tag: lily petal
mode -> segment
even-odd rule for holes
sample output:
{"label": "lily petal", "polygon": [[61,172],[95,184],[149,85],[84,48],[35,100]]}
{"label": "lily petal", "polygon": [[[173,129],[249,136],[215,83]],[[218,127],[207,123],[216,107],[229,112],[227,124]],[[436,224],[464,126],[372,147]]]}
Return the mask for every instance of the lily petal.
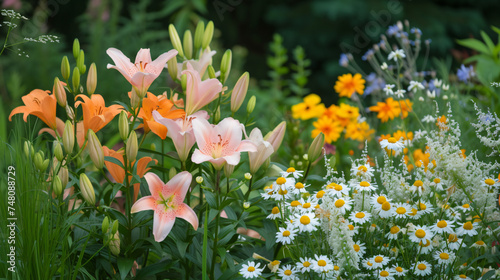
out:
{"label": "lily petal", "polygon": [[171,214],[169,214],[164,212],[156,211],[154,212],[153,229],[153,234],[155,238],[155,241],[160,242],[164,240],[171,230],[173,226],[175,221],[175,217]]}
{"label": "lily petal", "polygon": [[135,202],[132,207],[131,209],[131,213],[134,213],[147,210],[155,210],[156,204],[155,199],[151,196],[145,196],[147,197],[143,197]]}
{"label": "lily petal", "polygon": [[192,225],[195,230],[197,230],[199,224],[198,219],[196,214],[188,205],[183,203],[178,209],[177,212],[177,217],[179,217],[187,221]]}

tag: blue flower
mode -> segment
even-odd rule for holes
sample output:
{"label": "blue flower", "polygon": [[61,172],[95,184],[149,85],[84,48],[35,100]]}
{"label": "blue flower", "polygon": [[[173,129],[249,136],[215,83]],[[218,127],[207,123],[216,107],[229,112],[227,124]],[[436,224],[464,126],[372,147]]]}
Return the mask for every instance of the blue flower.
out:
{"label": "blue flower", "polygon": [[339,60],[339,65],[344,66],[342,67],[347,67],[348,65],[349,59],[348,61],[348,56],[344,53],[342,53]]}
{"label": "blue flower", "polygon": [[399,29],[396,24],[395,25],[389,26],[386,32],[388,36],[392,36],[396,35],[399,31]]}
{"label": "blue flower", "polygon": [[412,35],[413,33],[421,35],[422,33],[420,29],[418,28],[412,28],[411,31]]}
{"label": "blue flower", "polygon": [[362,57],[362,60],[366,61],[368,58],[369,57],[374,55],[374,51],[373,49],[369,49]]}
{"label": "blue flower", "polygon": [[471,64],[468,68],[464,65],[462,64],[460,68],[457,72],[457,76],[460,81],[468,83],[469,82],[471,78],[475,76],[475,73],[472,65]]}

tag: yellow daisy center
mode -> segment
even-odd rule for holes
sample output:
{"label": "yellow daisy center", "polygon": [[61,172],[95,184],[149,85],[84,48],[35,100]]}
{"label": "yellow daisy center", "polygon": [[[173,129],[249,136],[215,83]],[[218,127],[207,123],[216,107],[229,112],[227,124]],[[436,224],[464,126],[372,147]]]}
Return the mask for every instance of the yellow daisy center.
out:
{"label": "yellow daisy center", "polygon": [[389,211],[391,209],[391,205],[390,203],[386,201],[386,203],[385,201],[382,205],[382,210],[387,211]]}
{"label": "yellow daisy center", "polygon": [[360,250],[360,246],[356,244],[354,244],[353,247],[356,252],[359,252]]}
{"label": "yellow daisy center", "polygon": [[397,234],[400,230],[401,229],[397,226],[393,226],[392,228],[391,226],[390,233],[393,234]]}
{"label": "yellow daisy center", "polygon": [[249,271],[247,272],[254,272],[255,271],[255,267],[251,266],[249,266],[247,270]]}
{"label": "yellow daisy center", "polygon": [[385,277],[389,276],[389,272],[388,272],[384,270],[380,272],[380,276]]}
{"label": "yellow daisy center", "polygon": [[397,141],[397,139],[393,137],[391,137],[387,139],[388,142],[392,144],[396,143]]}
{"label": "yellow daisy center", "polygon": [[327,265],[326,261],[324,260],[319,260],[318,262],[318,266],[323,266],[323,267]]}
{"label": "yellow daisy center", "polygon": [[359,219],[361,219],[365,217],[365,214],[363,212],[360,212],[356,213],[355,217]]}
{"label": "yellow daisy center", "polygon": [[463,224],[463,228],[466,230],[472,230],[473,228],[473,226],[471,222],[467,222]]}
{"label": "yellow daisy center", "polygon": [[486,245],[485,244],[485,242],[481,240],[478,241],[474,243],[477,245],[482,246]]}
{"label": "yellow daisy center", "polygon": [[448,238],[448,241],[451,242],[457,242],[458,240],[458,236],[455,234],[450,234]]}
{"label": "yellow daisy center", "polygon": [[379,256],[375,257],[374,261],[377,263],[381,263],[383,261],[383,257]]}
{"label": "yellow daisy center", "polygon": [[334,268],[334,270],[338,271],[340,268],[339,266],[335,265]]}
{"label": "yellow daisy center", "polygon": [[289,204],[293,207],[296,207],[300,205],[300,202],[298,201],[293,201]]}
{"label": "yellow daisy center", "polygon": [[340,199],[339,199],[335,201],[335,207],[340,208],[344,206],[345,202],[344,200]]}
{"label": "yellow daisy center", "polygon": [[415,235],[416,237],[421,239],[425,237],[426,236],[426,232],[424,230],[420,229],[419,229],[415,231]]}
{"label": "yellow daisy center", "polygon": [[363,182],[360,182],[360,186],[363,187],[369,187],[370,185],[371,184],[365,181],[361,181]]}
{"label": "yellow daisy center", "polygon": [[320,191],[316,194],[317,199],[318,198],[322,198],[325,193],[326,192],[322,190]]}
{"label": "yellow daisy center", "polygon": [[280,264],[280,261],[276,260],[275,260],[270,263],[272,264],[270,265],[275,266]]}
{"label": "yellow daisy center", "polygon": [[292,271],[290,270],[285,270],[284,273],[285,275],[290,276],[292,273]]}
{"label": "yellow daisy center", "polygon": [[311,207],[311,203],[305,203],[301,206],[304,208],[306,208],[306,209]]}
{"label": "yellow daisy center", "polygon": [[466,209],[470,208],[470,205],[469,204],[465,204],[461,207],[466,208],[468,208]]}
{"label": "yellow daisy center", "polygon": [[396,213],[400,214],[401,215],[405,214],[406,212],[406,208],[404,207],[398,207],[396,211]]}
{"label": "yellow daisy center", "polygon": [[305,187],[304,186],[303,183],[299,182],[295,184],[295,188],[297,189],[301,189]]}
{"label": "yellow daisy center", "polygon": [[459,278],[465,279],[468,277],[466,275],[462,274],[458,276],[460,277]]}
{"label": "yellow daisy center", "polygon": [[279,208],[277,207],[273,207],[272,212],[272,214],[276,214],[280,213]]}
{"label": "yellow daisy center", "polygon": [[305,267],[309,267],[310,266],[310,262],[306,261],[304,262],[303,263],[304,268]]}
{"label": "yellow daisy center", "polygon": [[310,223],[310,218],[307,216],[302,216],[300,219],[301,224],[306,225]]}
{"label": "yellow daisy center", "polygon": [[351,224],[349,225],[348,226],[349,230],[353,230],[356,228]]}
{"label": "yellow daisy center", "polygon": [[341,185],[337,184],[335,184],[334,187],[335,190],[338,191],[342,191],[343,189],[343,187]]}
{"label": "yellow daisy center", "polygon": [[422,210],[426,210],[427,206],[425,204],[421,203],[419,203],[420,209]]}
{"label": "yellow daisy center", "polygon": [[403,273],[403,268],[402,268],[398,266],[398,267],[395,268],[396,271],[401,273],[402,271]]}
{"label": "yellow daisy center", "polygon": [[441,182],[442,181],[438,178],[436,178],[432,181],[437,184]]}
{"label": "yellow daisy center", "polygon": [[494,180],[489,178],[490,179],[486,179],[484,182],[488,185],[490,186],[495,184]]}
{"label": "yellow daisy center", "polygon": [[282,233],[283,237],[287,237],[290,236],[290,231],[286,230]]}
{"label": "yellow daisy center", "polygon": [[447,222],[444,220],[442,220],[437,223],[437,227],[442,228],[448,227],[447,226]]}
{"label": "yellow daisy center", "polygon": [[358,169],[358,171],[367,172],[367,167],[366,167],[362,165],[363,166],[359,166]]}
{"label": "yellow daisy center", "polygon": [[416,180],[413,185],[417,187],[422,187],[423,186],[423,182],[420,180]]}
{"label": "yellow daisy center", "polygon": [[419,264],[418,264],[417,268],[420,270],[425,270],[427,268],[425,264],[421,263]]}
{"label": "yellow daisy center", "polygon": [[440,259],[447,260],[449,259],[449,254],[448,254],[444,252],[439,254]]}
{"label": "yellow daisy center", "polygon": [[291,167],[290,167],[285,171],[288,173],[292,173],[296,171],[295,168]]}
{"label": "yellow daisy center", "polygon": [[276,183],[280,185],[281,185],[286,183],[286,179],[283,177],[279,177],[278,179],[277,177]]}
{"label": "yellow daisy center", "polygon": [[377,199],[377,203],[382,204],[383,204],[387,201],[385,196],[379,196]]}
{"label": "yellow daisy center", "polygon": [[278,192],[278,194],[282,195],[286,195],[288,192],[285,188],[285,190],[280,189]]}

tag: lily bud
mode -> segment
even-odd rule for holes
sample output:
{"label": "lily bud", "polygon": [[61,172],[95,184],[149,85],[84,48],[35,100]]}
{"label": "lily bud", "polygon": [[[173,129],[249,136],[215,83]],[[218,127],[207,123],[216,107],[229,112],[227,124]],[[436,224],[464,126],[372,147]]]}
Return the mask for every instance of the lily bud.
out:
{"label": "lily bud", "polygon": [[244,202],[243,204],[243,208],[246,209],[247,209],[251,206],[250,202]]}
{"label": "lily bud", "polygon": [[182,57],[184,57],[184,55],[181,41],[176,29],[174,25],[170,23],[169,28],[169,34],[173,47],[178,51],[178,55],[179,55]]}
{"label": "lily bud", "polygon": [[252,96],[249,100],[247,104],[247,114],[251,114],[253,111],[255,107],[256,103],[256,97],[254,96]]}
{"label": "lily bud", "polygon": [[41,153],[39,152],[37,152],[34,157],[34,161],[35,167],[41,171],[42,171],[43,167],[43,158]]}
{"label": "lily bud", "polygon": [[132,131],[129,136],[126,147],[126,153],[128,161],[132,162],[133,161],[136,159],[138,151],[138,145],[137,136],[135,132],[136,131]]}
{"label": "lily bud", "polygon": [[52,188],[55,195],[57,198],[62,192],[62,183],[60,178],[58,177],[60,176],[54,176],[53,180],[53,184]]}
{"label": "lily bud", "polygon": [[226,50],[226,51],[223,56],[222,59],[220,67],[221,74],[220,79],[221,83],[223,83],[224,84],[228,77],[231,69],[232,58],[232,54],[231,50]]}
{"label": "lily bud", "polygon": [[34,149],[31,143],[32,142],[26,141],[24,143],[24,152],[26,157],[29,158],[31,157],[32,159],[34,156]]}
{"label": "lily bud", "polygon": [[120,243],[119,232],[116,232],[111,239],[109,244],[109,248],[111,253],[117,256],[120,254]]}
{"label": "lily bud", "polygon": [[73,55],[75,59],[77,59],[80,53],[80,44],[78,39],[75,39],[73,43]]}
{"label": "lily bud", "polygon": [[61,180],[63,190],[64,188],[65,190],[67,183],[68,185],[69,179],[69,175],[67,167],[61,167],[59,171],[58,175]]}
{"label": "lily bud", "polygon": [[57,77],[54,80],[53,90],[52,91],[55,96],[57,101],[60,106],[64,108],[66,105],[67,104],[66,93],[63,85]]}
{"label": "lily bud", "polygon": [[170,168],[169,173],[169,178],[172,179],[177,173],[177,169],[176,171],[175,167],[171,167],[173,168]]}
{"label": "lily bud", "polygon": [[66,106],[66,113],[69,119],[74,121],[75,116],[73,108],[69,106]]}
{"label": "lily bud", "polygon": [[72,83],[74,92],[79,93],[80,93],[79,89],[80,83],[80,75],[81,75],[79,70],[78,67],[75,67],[73,71],[72,79]]}
{"label": "lily bud", "polygon": [[139,104],[141,100],[141,98],[137,92],[136,92],[135,88],[133,88],[131,94],[131,104],[132,108],[135,108],[140,105]]}
{"label": "lily bud", "polygon": [[178,70],[177,65],[177,59],[175,55],[173,58],[167,61],[167,69],[169,73],[169,74],[174,81],[177,79]]}
{"label": "lily bud", "polygon": [[62,161],[62,160],[64,156],[62,148],[61,143],[57,141],[54,141],[53,145],[54,153],[55,156],[58,161]]}
{"label": "lily bud", "polygon": [[64,56],[61,63],[61,73],[63,77],[63,79],[67,81],[69,78],[71,73],[69,61],[67,57],[68,56]]}
{"label": "lily bud", "polygon": [[63,145],[66,153],[71,154],[73,150],[75,140],[74,131],[74,127],[72,123],[68,120],[67,120],[65,124],[65,127],[63,133]]}
{"label": "lily bud", "polygon": [[121,111],[119,117],[119,133],[122,140],[124,141],[128,138],[129,130],[129,122],[128,120],[126,111]]}
{"label": "lily bud", "polygon": [[186,92],[187,82],[187,75],[185,74],[184,73],[181,77],[181,84],[183,92]]}
{"label": "lily bud", "polygon": [[92,161],[94,164],[98,169],[102,169],[104,165],[104,155],[102,146],[99,140],[93,130],[89,129],[88,132],[87,139],[88,137],[88,151]]}
{"label": "lily bud", "polygon": [[95,194],[94,189],[91,182],[85,173],[81,173],[80,176],[80,190],[82,195],[86,202],[90,204],[91,205],[95,205]]}
{"label": "lily bud", "polygon": [[202,49],[206,49],[210,44],[212,40],[214,31],[214,23],[211,21],[209,21],[204,32],[203,36],[202,45]]}
{"label": "lily bud", "polygon": [[232,92],[231,97],[231,110],[234,114],[240,108],[246,96],[248,90],[249,82],[249,73],[245,72],[238,80],[235,85]]}
{"label": "lily bud", "polygon": [[323,146],[324,146],[324,140],[325,138],[323,133],[319,133],[313,141],[310,146],[307,153],[308,157],[308,160],[312,162],[316,161],[319,157],[321,155]]}
{"label": "lily bud", "polygon": [[218,123],[220,121],[221,117],[221,115],[220,106],[219,106],[216,111],[214,117],[214,123]]}
{"label": "lily bud", "polygon": [[97,83],[97,72],[95,63],[92,63],[89,70],[87,77],[87,91],[89,95],[91,95],[95,92]]}
{"label": "lily bud", "polygon": [[86,70],[85,59],[84,51],[82,50],[80,50],[80,54],[78,55],[77,62],[77,66],[79,70],[81,75],[83,75],[84,74]]}
{"label": "lily bud", "polygon": [[198,176],[196,177],[196,181],[198,184],[202,184],[204,180],[202,176]]}
{"label": "lily bud", "polygon": [[186,30],[184,34],[183,41],[183,47],[184,53],[187,59],[191,59],[192,58],[193,50],[193,40],[192,35],[190,30]]}
{"label": "lily bud", "polygon": [[202,46],[203,39],[204,33],[204,23],[203,21],[199,21],[196,28],[195,32],[194,41],[194,46],[195,50],[199,50]]}
{"label": "lily bud", "polygon": [[107,233],[109,229],[109,218],[107,216],[103,219],[102,226],[102,231],[103,233]]}
{"label": "lily bud", "polygon": [[224,174],[228,179],[234,171],[235,166],[233,165],[231,165],[226,163],[224,166]]}
{"label": "lily bud", "polygon": [[216,78],[216,74],[214,69],[212,65],[208,65],[208,74],[210,79],[214,79]]}
{"label": "lily bud", "polygon": [[246,173],[245,172],[244,177],[246,180],[250,180],[252,178],[252,174],[248,173]]}
{"label": "lily bud", "polygon": [[119,228],[119,224],[118,220],[114,220],[112,226],[111,232],[112,234],[116,234],[117,233]]}
{"label": "lily bud", "polygon": [[271,132],[267,134],[264,138],[264,140],[268,141],[273,146],[274,152],[275,153],[276,153],[281,145],[282,142],[285,134],[286,128],[286,123],[287,122],[283,121]]}

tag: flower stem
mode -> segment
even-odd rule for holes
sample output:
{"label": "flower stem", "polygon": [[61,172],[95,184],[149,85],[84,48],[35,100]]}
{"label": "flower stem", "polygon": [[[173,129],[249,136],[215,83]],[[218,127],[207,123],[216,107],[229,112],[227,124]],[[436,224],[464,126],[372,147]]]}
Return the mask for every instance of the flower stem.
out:
{"label": "flower stem", "polygon": [[220,181],[220,170],[216,170],[215,191],[217,209],[217,212],[215,230],[214,238],[213,249],[211,268],[211,279],[215,280],[215,266],[217,254],[217,248],[218,234],[220,215],[221,211],[220,206],[220,185],[219,187]]}

